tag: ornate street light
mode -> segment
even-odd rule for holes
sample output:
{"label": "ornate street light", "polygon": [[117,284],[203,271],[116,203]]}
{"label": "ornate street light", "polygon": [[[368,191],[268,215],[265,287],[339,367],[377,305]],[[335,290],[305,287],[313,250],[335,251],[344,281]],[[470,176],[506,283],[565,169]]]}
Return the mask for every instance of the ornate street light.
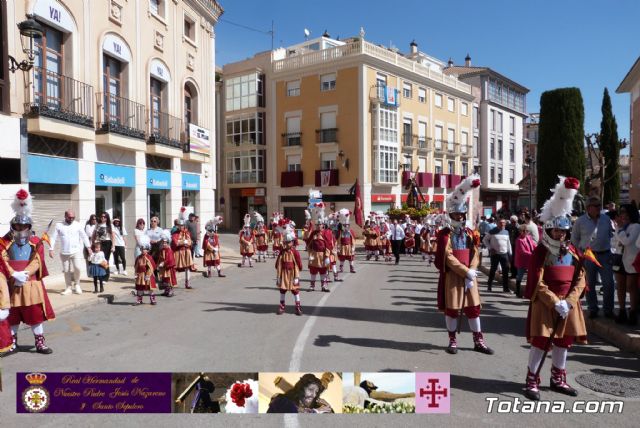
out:
{"label": "ornate street light", "polygon": [[34,19],[32,15],[27,15],[27,19],[17,24],[20,31],[20,36],[23,54],[24,53],[28,58],[19,62],[12,56],[9,56],[10,65],[9,69],[13,74],[17,70],[26,71],[30,70],[33,66],[36,54],[36,50],[34,40],[42,38],[44,31],[41,25]]}

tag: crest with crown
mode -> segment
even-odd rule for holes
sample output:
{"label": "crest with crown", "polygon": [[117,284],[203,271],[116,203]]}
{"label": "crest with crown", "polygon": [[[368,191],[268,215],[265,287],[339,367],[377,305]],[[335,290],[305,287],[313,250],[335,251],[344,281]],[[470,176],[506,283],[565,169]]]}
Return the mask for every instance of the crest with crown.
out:
{"label": "crest with crown", "polygon": [[555,187],[551,189],[552,195],[545,203],[542,208],[539,221],[543,222],[544,229],[551,229],[555,228],[560,229],[567,230],[571,228],[570,216],[573,208],[573,201],[578,191],[580,184],[578,179],[571,177],[558,176],[559,181]]}
{"label": "crest with crown", "polygon": [[448,213],[462,213],[466,214],[468,211],[467,201],[470,196],[473,189],[479,187],[481,183],[479,174],[474,174],[468,177],[467,177],[460,183],[456,187],[449,195],[447,198],[447,209]]}
{"label": "crest with crown", "polygon": [[25,378],[29,384],[34,385],[41,385],[43,384],[47,377],[44,373],[30,373],[26,375],[25,374]]}

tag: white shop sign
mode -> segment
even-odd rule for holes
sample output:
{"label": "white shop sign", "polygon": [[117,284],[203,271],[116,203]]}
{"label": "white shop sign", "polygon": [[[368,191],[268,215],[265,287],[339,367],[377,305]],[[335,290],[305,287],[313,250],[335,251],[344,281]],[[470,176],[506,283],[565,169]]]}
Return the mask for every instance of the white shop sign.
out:
{"label": "white shop sign", "polygon": [[118,36],[114,34],[107,34],[103,42],[103,51],[116,58],[123,62],[127,63],[131,62],[132,56],[130,51],[123,39]]}
{"label": "white shop sign", "polygon": [[52,0],[39,0],[34,4],[33,13],[40,21],[44,21],[49,25],[62,31],[68,33],[73,33],[75,30],[75,25],[72,18],[68,12],[58,1]]}

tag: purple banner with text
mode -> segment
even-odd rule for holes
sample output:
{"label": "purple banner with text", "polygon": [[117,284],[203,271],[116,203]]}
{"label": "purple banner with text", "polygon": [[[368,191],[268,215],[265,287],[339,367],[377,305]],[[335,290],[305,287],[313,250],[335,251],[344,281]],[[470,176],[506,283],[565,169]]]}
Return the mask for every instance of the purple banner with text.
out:
{"label": "purple banner with text", "polygon": [[171,413],[171,397],[172,373],[166,373],[38,373],[18,372],[17,376],[16,413]]}

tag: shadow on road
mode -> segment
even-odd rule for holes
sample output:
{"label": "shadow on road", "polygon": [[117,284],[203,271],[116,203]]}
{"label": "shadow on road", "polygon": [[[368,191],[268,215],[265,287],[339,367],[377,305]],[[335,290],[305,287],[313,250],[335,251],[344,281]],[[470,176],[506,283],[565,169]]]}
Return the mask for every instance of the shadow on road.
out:
{"label": "shadow on road", "polygon": [[387,349],[414,352],[438,350],[443,351],[447,348],[443,346],[439,346],[422,342],[402,342],[384,339],[360,338],[347,338],[336,335],[320,335],[314,340],[314,345],[320,347],[328,347],[335,343],[341,343],[354,346],[381,349]]}

